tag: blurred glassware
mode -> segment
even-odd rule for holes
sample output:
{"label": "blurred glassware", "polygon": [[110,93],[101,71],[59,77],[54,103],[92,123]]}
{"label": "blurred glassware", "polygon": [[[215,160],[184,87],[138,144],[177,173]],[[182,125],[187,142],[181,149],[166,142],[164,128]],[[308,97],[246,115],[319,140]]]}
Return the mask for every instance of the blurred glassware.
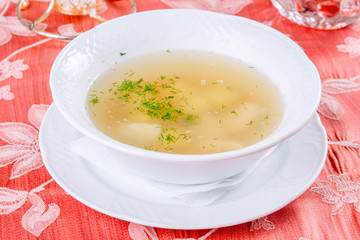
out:
{"label": "blurred glassware", "polygon": [[88,15],[92,16],[96,15],[96,9],[101,6],[103,0],[55,0],[54,9],[64,14],[69,15]]}
{"label": "blurred glassware", "polygon": [[273,5],[278,9],[281,15],[298,24],[306,27],[329,30],[342,28],[356,21],[360,15],[360,0],[271,0]]}
{"label": "blurred glassware", "polygon": [[[63,14],[75,16],[88,15],[93,18],[101,22],[105,22],[107,20],[97,14],[96,9],[102,6],[103,0],[51,0],[47,9],[39,18],[33,21],[22,18],[21,11],[28,8],[30,4],[29,0],[19,0],[16,9],[17,16],[20,22],[26,27],[30,30],[42,36],[52,38],[66,40],[70,40],[76,37],[78,35],[65,35],[49,32],[36,28],[36,26],[45,20],[49,16],[53,9]],[[128,0],[131,6],[131,13],[136,13],[136,5],[135,0]]]}

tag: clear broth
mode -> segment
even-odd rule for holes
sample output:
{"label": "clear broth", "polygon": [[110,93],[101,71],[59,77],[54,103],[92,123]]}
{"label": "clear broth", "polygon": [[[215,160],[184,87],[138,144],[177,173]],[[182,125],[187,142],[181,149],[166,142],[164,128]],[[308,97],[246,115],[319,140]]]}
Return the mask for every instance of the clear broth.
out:
{"label": "clear broth", "polygon": [[96,127],[107,135],[123,143],[150,150],[164,152],[182,154],[205,154],[229,151],[245,147],[260,141],[268,136],[276,129],[280,122],[282,114],[282,103],[278,90],[265,75],[259,72],[251,66],[237,59],[208,52],[184,51],[167,51],[163,51],[132,58],[124,54],[124,61],[113,66],[97,78],[89,89],[87,110],[91,119]]}

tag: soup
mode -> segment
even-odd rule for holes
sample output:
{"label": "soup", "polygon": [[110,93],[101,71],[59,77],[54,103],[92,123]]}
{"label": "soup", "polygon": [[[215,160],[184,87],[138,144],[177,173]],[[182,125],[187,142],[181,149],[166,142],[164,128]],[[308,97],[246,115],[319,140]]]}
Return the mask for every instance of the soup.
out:
{"label": "soup", "polygon": [[205,154],[229,151],[242,148],[258,142],[270,135],[278,127],[282,114],[282,104],[278,90],[266,76],[253,67],[237,59],[209,52],[185,51],[165,51],[153,53],[132,58],[122,53],[124,60],[116,64],[97,78],[89,88],[87,110],[91,119],[96,127],[106,135],[123,143],[153,151],[182,154]]}

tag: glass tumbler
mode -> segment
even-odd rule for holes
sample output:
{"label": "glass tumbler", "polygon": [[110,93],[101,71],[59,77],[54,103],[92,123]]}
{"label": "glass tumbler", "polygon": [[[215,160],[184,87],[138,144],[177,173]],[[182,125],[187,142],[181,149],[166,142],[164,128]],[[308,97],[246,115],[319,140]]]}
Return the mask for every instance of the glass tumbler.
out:
{"label": "glass tumbler", "polygon": [[280,14],[292,21],[300,25],[307,27],[319,29],[324,29],[329,30],[341,28],[346,26],[352,23],[358,19],[360,15],[360,0],[271,0],[273,5],[279,10]]}

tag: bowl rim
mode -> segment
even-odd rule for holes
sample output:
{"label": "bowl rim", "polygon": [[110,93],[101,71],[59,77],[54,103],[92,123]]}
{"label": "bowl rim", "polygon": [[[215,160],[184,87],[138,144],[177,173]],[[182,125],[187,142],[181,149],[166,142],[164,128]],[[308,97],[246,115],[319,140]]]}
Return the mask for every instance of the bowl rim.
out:
{"label": "bowl rim", "polygon": [[[321,79],[314,63],[310,60],[301,47],[288,37],[282,33],[262,23],[246,18],[238,16],[212,12],[203,10],[187,9],[161,9],[139,12],[123,16],[109,20],[81,34],[74,39],[63,48],[56,58],[51,68],[49,81],[53,99],[55,104],[61,113],[68,122],[83,134],[104,145],[111,148],[134,156],[150,158],[160,161],[184,162],[207,161],[214,161],[235,158],[239,158],[248,156],[265,151],[279,144],[292,136],[302,129],[311,119],[315,113],[320,103],[321,95]],[[104,26],[113,22],[120,21],[124,19],[129,19],[144,15],[157,15],[164,12],[168,12],[180,14],[199,14],[211,16],[222,16],[223,18],[234,19],[241,22],[250,24],[256,27],[267,31],[286,41],[292,48],[296,49],[299,54],[307,64],[307,68],[313,72],[314,76],[314,82],[317,83],[313,90],[317,90],[316,102],[304,120],[296,123],[285,133],[276,138],[271,141],[265,139],[243,148],[235,150],[223,152],[206,154],[179,154],[159,152],[144,149],[123,143],[111,138],[103,133],[94,126],[94,131],[83,127],[78,121],[74,120],[69,112],[63,111],[64,107],[61,103],[61,99],[58,95],[54,81],[55,77],[54,74],[55,68],[63,58],[66,52],[80,39],[86,38],[90,34],[97,32]]]}

